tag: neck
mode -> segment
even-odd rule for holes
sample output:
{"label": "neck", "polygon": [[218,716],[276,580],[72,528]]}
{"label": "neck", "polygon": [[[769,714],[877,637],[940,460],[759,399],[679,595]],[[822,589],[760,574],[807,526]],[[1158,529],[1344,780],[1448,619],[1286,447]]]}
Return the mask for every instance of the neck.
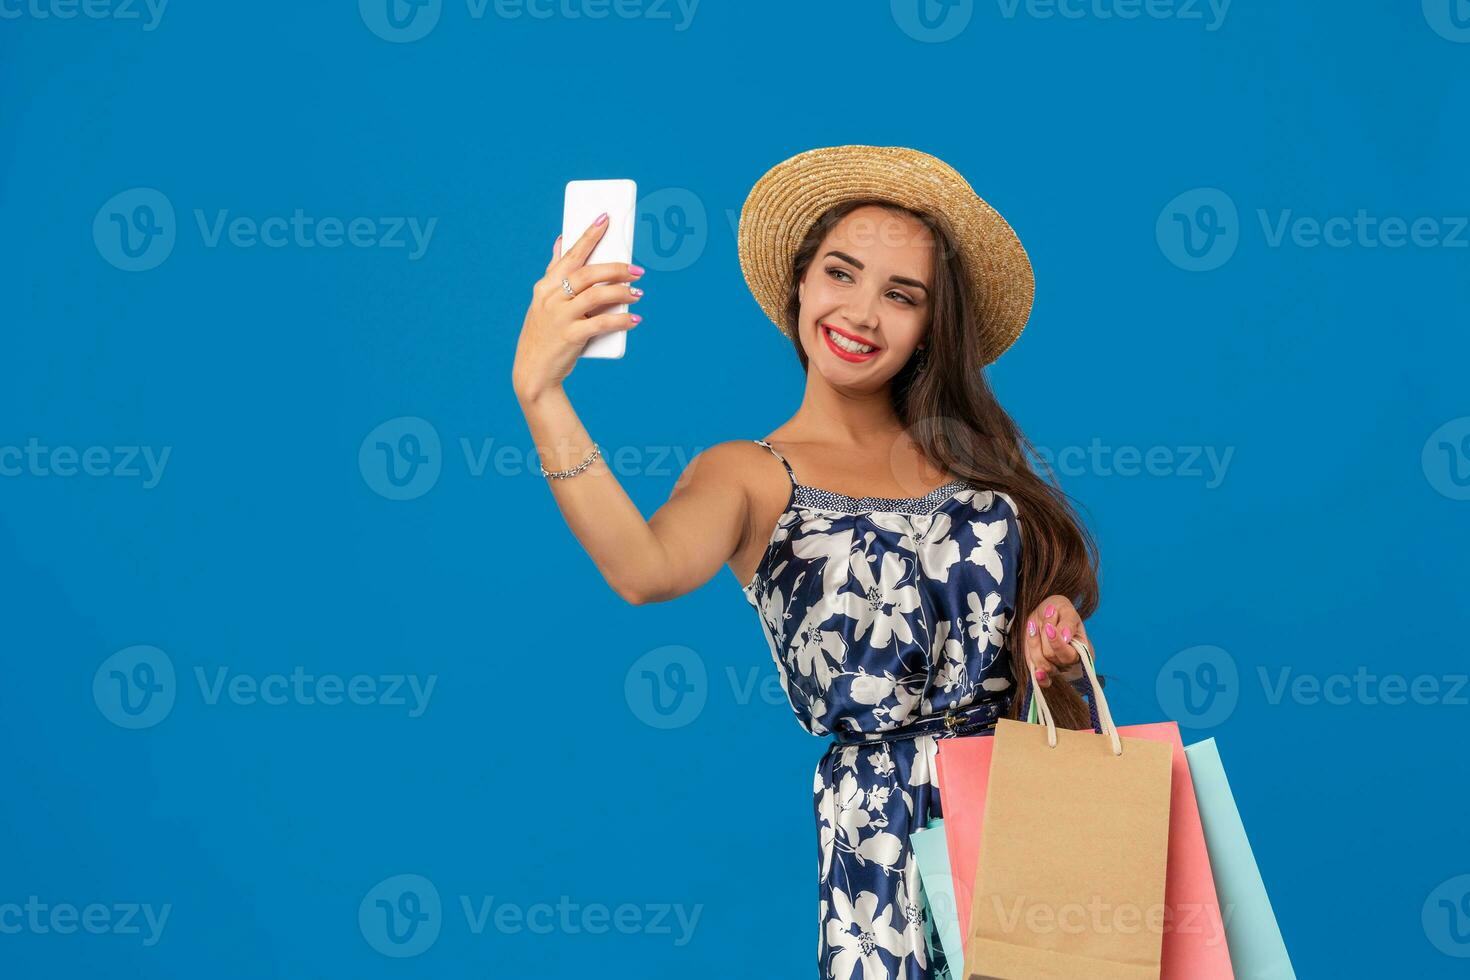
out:
{"label": "neck", "polygon": [[795,417],[803,423],[802,427],[821,434],[822,441],[833,444],[855,446],[870,446],[876,441],[888,443],[905,428],[892,405],[890,385],[886,384],[872,392],[857,392],[835,388],[816,370],[808,371],[806,390],[800,407]]}

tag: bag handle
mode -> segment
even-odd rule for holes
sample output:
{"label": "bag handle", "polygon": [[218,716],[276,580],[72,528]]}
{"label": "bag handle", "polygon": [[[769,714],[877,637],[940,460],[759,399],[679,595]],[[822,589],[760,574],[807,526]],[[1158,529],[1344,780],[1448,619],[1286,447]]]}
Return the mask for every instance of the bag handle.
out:
{"label": "bag handle", "polygon": [[[1088,646],[1076,636],[1069,641],[1077,652],[1090,686],[1090,700],[1096,709],[1099,733],[1110,737],[1114,755],[1122,755],[1122,745],[1106,699],[1096,673],[1093,656]],[[1056,726],[1054,717],[1041,689],[1033,680],[1030,685],[1031,697],[1027,715],[1027,723],[1034,723],[1039,719],[1046,726],[1048,746],[1054,748],[1056,744]]]}

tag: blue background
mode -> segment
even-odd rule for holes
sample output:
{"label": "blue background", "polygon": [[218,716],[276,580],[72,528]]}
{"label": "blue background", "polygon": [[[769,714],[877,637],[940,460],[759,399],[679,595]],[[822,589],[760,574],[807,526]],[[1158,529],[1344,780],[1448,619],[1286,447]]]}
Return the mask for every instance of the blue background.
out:
{"label": "blue background", "polygon": [[[1037,267],[1038,299],[1028,331],[991,373],[1002,401],[1039,446],[1164,447],[1179,468],[1190,445],[1232,452],[1225,475],[1123,475],[1095,464],[1061,475],[1101,543],[1103,604],[1091,621],[1119,721],[1195,720],[1185,737],[1216,736],[1299,974],[1463,976],[1470,911],[1442,916],[1430,893],[1470,870],[1465,824],[1464,702],[1392,705],[1356,693],[1340,704],[1271,697],[1258,676],[1342,674],[1463,676],[1465,498],[1467,232],[1458,247],[1272,244],[1259,216],[1442,218],[1470,215],[1465,175],[1470,50],[1436,6],[1234,3],[1224,20],[1040,16],[991,2],[951,10],[950,40],[929,40],[901,4],[716,2],[593,19],[573,0],[543,18],[445,1],[421,39],[398,42],[375,4],[170,4],[154,29],[120,16],[60,18],[36,0],[0,23],[0,253],[6,284],[0,343],[0,446],[170,448],[162,478],[69,475],[27,464],[0,477],[0,609],[4,625],[0,902],[170,904],[163,935],[0,933],[0,972],[15,977],[810,976],[816,935],[811,771],[822,750],[780,704],[760,625],[728,570],[679,601],[633,608],[613,594],[567,530],[541,477],[508,378],[525,304],[559,230],[562,184],[570,178],[631,176],[649,201],[634,252],[651,270],[626,359],[579,365],[567,388],[597,441],[629,451],[622,484],[646,515],[661,505],[687,458],[720,440],[765,436],[797,407],[803,384],[792,353],[743,287],[733,220],[756,177],[799,149],[847,142],[918,146],[951,162],[1016,226]],[[300,668],[311,674],[436,676],[427,711],[386,704],[208,702],[194,671],[263,677]],[[194,218],[291,216],[437,219],[427,248],[209,245]],[[581,905],[699,908],[694,933],[471,930],[459,897],[527,907],[565,897]],[[422,874],[443,900],[437,938],[412,960],[379,955],[357,912],[381,881]],[[176,671],[172,711],[149,728],[125,729],[92,682],[110,655],[142,643],[158,648]],[[362,442],[381,422],[422,418],[439,437],[437,481],[410,500],[389,499]],[[137,187],[158,190],[175,210],[173,250],[147,271],[123,270],[106,202]],[[669,648],[706,678],[685,718],[663,728],[640,687],[640,660]],[[1208,218],[1183,194],[1220,190],[1239,211],[1208,271],[1189,271],[1171,222]],[[509,455],[475,474],[485,443]]]}

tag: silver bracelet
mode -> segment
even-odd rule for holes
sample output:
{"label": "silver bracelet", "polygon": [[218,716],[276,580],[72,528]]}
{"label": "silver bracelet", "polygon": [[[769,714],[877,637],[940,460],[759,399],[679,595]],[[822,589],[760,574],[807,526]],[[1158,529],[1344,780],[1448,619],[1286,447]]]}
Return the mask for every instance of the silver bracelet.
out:
{"label": "silver bracelet", "polygon": [[598,456],[600,452],[599,446],[595,443],[585,459],[575,466],[569,469],[560,471],[548,471],[542,464],[538,463],[542,477],[557,479],[562,479],[574,476],[586,469]]}

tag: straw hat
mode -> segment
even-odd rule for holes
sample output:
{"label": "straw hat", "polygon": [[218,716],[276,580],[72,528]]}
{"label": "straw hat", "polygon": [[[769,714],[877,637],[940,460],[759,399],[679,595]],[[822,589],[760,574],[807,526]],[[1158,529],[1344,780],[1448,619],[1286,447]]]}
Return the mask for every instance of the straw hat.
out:
{"label": "straw hat", "polygon": [[794,255],[818,217],[832,206],[851,200],[870,198],[894,203],[936,217],[949,232],[960,255],[971,310],[977,311],[982,364],[990,364],[1016,340],[1028,319],[1034,295],[1033,272],[1025,250],[1009,224],[975,192],[958,172],[936,157],[913,149],[895,146],[840,145],[804,151],[774,166],[755,183],[742,207],[738,231],[738,256],[749,288],[766,315],[789,337],[784,318]]}

